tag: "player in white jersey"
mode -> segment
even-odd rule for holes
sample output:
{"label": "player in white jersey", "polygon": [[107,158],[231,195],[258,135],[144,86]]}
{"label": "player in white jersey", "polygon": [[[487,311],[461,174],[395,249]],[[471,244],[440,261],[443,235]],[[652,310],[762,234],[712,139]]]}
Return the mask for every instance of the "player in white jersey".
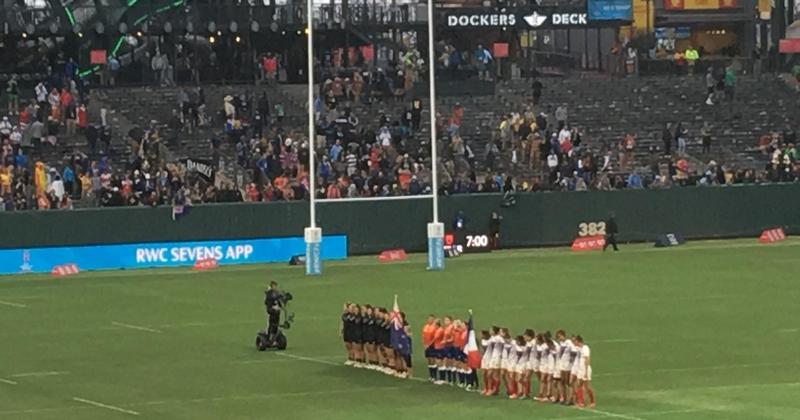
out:
{"label": "player in white jersey", "polygon": [[554,382],[554,378],[556,351],[555,345],[548,330],[545,334],[544,339],[545,348],[540,365],[540,369],[542,372],[544,393],[540,401],[553,401]]}
{"label": "player in white jersey", "polygon": [[591,354],[589,346],[586,345],[582,337],[579,334],[575,339],[576,346],[579,350],[577,362],[579,366],[578,368],[577,403],[577,407],[584,407],[584,392],[589,398],[589,408],[595,408],[595,399],[593,389],[591,385],[592,370],[591,363]]}
{"label": "player in white jersey", "polygon": [[490,383],[489,378],[490,366],[490,362],[492,353],[491,338],[490,332],[487,330],[481,330],[481,350],[482,352],[481,365],[483,372],[483,387],[482,394],[486,394],[488,392]]}
{"label": "player in white jersey", "polygon": [[523,336],[525,341],[523,358],[524,362],[524,368],[522,378],[522,389],[521,393],[523,398],[530,398],[532,370],[532,364],[535,346],[535,331],[531,329],[527,329]]}
{"label": "player in white jersey", "polygon": [[567,405],[574,405],[576,399],[578,379],[578,357],[579,349],[576,344],[576,335],[572,335],[570,339],[572,345],[569,350],[569,367],[570,371],[569,380],[569,389],[567,401]]}
{"label": "player in white jersey", "polygon": [[502,362],[502,352],[503,340],[500,334],[500,328],[494,325],[491,330],[491,336],[489,340],[490,355],[489,364],[489,370],[487,392],[483,395],[496,395],[499,389],[500,379],[501,374],[500,370]]}
{"label": "player in white jersey", "polygon": [[558,345],[548,334],[548,347],[550,351],[548,357],[549,383],[549,400],[552,402],[556,402],[558,393],[560,380],[560,372],[557,365],[558,354],[559,350]]}
{"label": "player in white jersey", "polygon": [[525,347],[526,342],[524,336],[517,336],[513,344],[512,353],[512,359],[514,359],[514,363],[512,369],[513,384],[514,392],[509,396],[512,399],[524,398],[524,383],[523,378],[525,373],[527,362],[525,355]]}
{"label": "player in white jersey", "polygon": [[541,333],[537,335],[536,346],[536,357],[537,361],[535,362],[538,367],[537,374],[539,381],[539,385],[537,394],[534,400],[539,401],[545,401],[548,390],[547,373],[547,347],[545,335]]}
{"label": "player in white jersey", "polygon": [[560,378],[558,385],[559,390],[558,394],[558,402],[564,404],[566,401],[569,393],[570,367],[569,353],[572,342],[567,338],[564,330],[559,330],[556,334],[558,350],[557,371],[559,372]]}
{"label": "player in white jersey", "polygon": [[503,338],[503,345],[501,367],[501,371],[506,390],[509,397],[514,393],[514,378],[512,369],[513,369],[514,360],[512,360],[512,352],[513,344],[509,330],[506,328],[501,328],[501,335]]}

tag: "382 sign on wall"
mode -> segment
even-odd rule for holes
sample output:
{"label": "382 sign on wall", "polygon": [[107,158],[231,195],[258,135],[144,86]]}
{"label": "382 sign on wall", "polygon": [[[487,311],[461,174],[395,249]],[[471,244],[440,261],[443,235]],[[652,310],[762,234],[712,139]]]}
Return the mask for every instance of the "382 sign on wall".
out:
{"label": "382 sign on wall", "polygon": [[597,222],[582,222],[578,224],[578,237],[595,236],[604,236],[606,233],[606,224],[602,221]]}

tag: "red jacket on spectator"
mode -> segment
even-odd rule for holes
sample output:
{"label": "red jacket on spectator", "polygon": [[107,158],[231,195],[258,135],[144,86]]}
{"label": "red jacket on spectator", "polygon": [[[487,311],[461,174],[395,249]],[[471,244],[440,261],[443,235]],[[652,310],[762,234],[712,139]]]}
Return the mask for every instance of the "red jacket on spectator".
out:
{"label": "red jacket on spectator", "polygon": [[88,118],[87,111],[84,105],[81,105],[77,110],[76,114],[77,116],[77,126],[80,128],[84,129],[88,127]]}
{"label": "red jacket on spectator", "polygon": [[277,58],[275,57],[264,57],[262,61],[262,66],[265,72],[269,73],[273,73],[277,71]]}
{"label": "red jacket on spectator", "polygon": [[69,91],[70,90],[64,89],[63,89],[61,94],[60,97],[60,104],[62,108],[65,108],[69,106],[72,102],[72,96]]}

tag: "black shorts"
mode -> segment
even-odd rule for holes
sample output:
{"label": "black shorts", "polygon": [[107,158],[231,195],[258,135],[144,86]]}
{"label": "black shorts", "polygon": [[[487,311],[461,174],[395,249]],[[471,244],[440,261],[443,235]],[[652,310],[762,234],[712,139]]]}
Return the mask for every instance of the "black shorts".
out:
{"label": "black shorts", "polygon": [[365,332],[362,337],[363,338],[363,342],[369,344],[375,344],[376,340],[374,334],[370,332]]}
{"label": "black shorts", "polygon": [[412,359],[410,354],[408,355],[406,355],[402,356],[407,368],[412,368]]}

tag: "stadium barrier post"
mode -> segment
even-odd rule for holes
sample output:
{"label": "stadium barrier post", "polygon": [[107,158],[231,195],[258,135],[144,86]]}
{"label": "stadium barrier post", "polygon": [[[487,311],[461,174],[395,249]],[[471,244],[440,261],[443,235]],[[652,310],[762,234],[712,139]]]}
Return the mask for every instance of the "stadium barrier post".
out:
{"label": "stadium barrier post", "polygon": [[438,169],[436,119],[435,69],[434,52],[434,13],[433,0],[428,0],[428,65],[430,112],[431,159],[432,181],[431,191],[432,195],[432,222],[427,225],[428,239],[428,270],[444,270],[444,250],[443,246],[444,226],[439,220],[438,215]]}
{"label": "stadium barrier post", "polygon": [[314,106],[314,86],[313,33],[313,0],[308,0],[306,5],[307,31],[307,51],[308,111],[308,122],[309,172],[309,210],[310,226],[304,230],[304,237],[306,245],[306,275],[320,275],[322,266],[321,261],[321,245],[322,235],[321,228],[317,227],[316,222],[315,175],[315,158],[316,148]]}
{"label": "stadium barrier post", "polygon": [[306,275],[320,275],[322,267],[321,260],[321,250],[322,230],[318,227],[308,227],[310,228],[305,228],[304,235],[306,246],[306,259],[305,263],[306,269]]}
{"label": "stadium barrier post", "polygon": [[443,246],[444,228],[444,223],[439,222],[428,223],[428,270],[444,270],[444,250]]}

